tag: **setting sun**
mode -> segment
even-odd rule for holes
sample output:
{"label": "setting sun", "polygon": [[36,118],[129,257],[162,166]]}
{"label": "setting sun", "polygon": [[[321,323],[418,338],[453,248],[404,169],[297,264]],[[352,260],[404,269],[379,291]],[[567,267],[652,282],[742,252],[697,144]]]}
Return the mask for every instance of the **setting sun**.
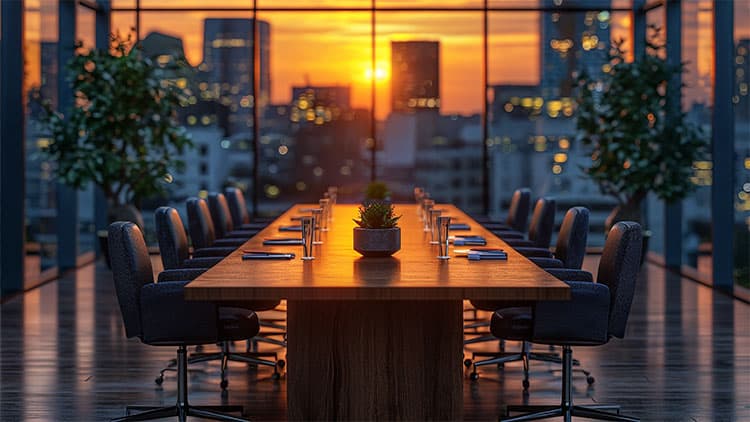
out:
{"label": "setting sun", "polygon": [[[376,67],[375,72],[375,81],[379,82],[387,80],[389,76],[387,71],[382,67]],[[373,71],[371,68],[367,68],[364,73],[364,78],[368,81],[372,80],[373,76]]]}

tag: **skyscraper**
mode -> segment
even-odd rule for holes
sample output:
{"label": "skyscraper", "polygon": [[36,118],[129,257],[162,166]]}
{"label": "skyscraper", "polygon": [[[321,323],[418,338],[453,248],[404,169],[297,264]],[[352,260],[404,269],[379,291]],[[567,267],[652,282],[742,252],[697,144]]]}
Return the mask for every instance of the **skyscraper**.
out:
{"label": "skyscraper", "polygon": [[254,34],[253,19],[228,19],[219,18],[204,20],[204,51],[203,62],[199,65],[201,84],[201,94],[204,99],[212,99],[230,108],[227,127],[228,134],[246,131],[252,126],[252,108],[257,104],[262,108],[268,104],[271,92],[270,69],[270,25],[264,21],[258,21],[260,60],[259,90],[257,99],[253,97],[253,38]]}
{"label": "skyscraper", "polygon": [[422,109],[433,109],[438,110],[440,106],[439,77],[440,46],[438,41],[392,41],[391,46],[391,89],[392,93],[391,102],[392,112],[411,112]]}
{"label": "skyscraper", "polygon": [[735,88],[733,96],[733,101],[735,105],[735,113],[737,121],[746,122],[750,119],[750,94],[749,90],[750,80],[750,39],[744,38],[739,40],[736,45],[735,56]]}
{"label": "skyscraper", "polygon": [[[543,7],[550,9],[560,8],[561,12],[551,11],[541,13],[542,43],[540,50],[541,56],[541,76],[542,94],[544,98],[571,97],[574,83],[574,72],[584,70],[590,77],[596,77],[602,73],[601,67],[607,62],[607,53],[610,47],[610,14],[607,10],[611,5],[611,0],[543,0]],[[563,7],[591,8],[591,11],[562,11]]]}

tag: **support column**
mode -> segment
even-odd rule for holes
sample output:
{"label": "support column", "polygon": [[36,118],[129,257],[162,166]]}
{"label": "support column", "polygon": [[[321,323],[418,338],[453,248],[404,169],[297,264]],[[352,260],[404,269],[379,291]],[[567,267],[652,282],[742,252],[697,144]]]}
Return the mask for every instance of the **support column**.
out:
{"label": "support column", "polygon": [[25,230],[25,153],[23,82],[23,73],[24,45],[23,41],[24,23],[24,0],[3,2],[1,14],[2,18],[0,61],[0,70],[2,68],[0,106],[0,296],[22,291],[24,286]]}
{"label": "support column", "polygon": [[[666,267],[679,268],[682,262],[682,221],[683,213],[681,200],[670,203],[665,203],[664,228],[664,254]],[[682,56],[681,35],[681,4],[679,0],[668,0],[666,4],[666,25],[667,61],[673,65],[680,65]],[[681,90],[682,78],[681,74],[677,74],[669,82],[667,100],[667,116],[674,116],[681,113]]]}
{"label": "support column", "polygon": [[732,291],[734,285],[733,275],[734,263],[733,233],[734,215],[734,182],[735,160],[734,152],[735,136],[734,110],[732,101],[734,77],[733,73],[734,47],[733,33],[734,23],[733,8],[735,3],[722,0],[713,0],[714,18],[714,44],[715,48],[713,85],[714,91],[714,103],[712,121],[712,138],[711,149],[713,162],[712,205],[712,237],[713,278],[714,286],[720,289]]}

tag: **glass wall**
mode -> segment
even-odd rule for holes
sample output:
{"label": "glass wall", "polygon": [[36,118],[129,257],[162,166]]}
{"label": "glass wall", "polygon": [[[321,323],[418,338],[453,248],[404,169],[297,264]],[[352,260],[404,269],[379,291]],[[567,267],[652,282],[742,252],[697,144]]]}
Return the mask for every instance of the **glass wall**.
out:
{"label": "glass wall", "polygon": [[25,190],[26,230],[26,286],[36,284],[41,272],[55,266],[57,262],[56,207],[56,182],[52,175],[54,163],[40,158],[39,151],[49,143],[48,135],[41,129],[39,121],[42,111],[41,101],[49,101],[55,108],[57,104],[58,70],[58,0],[37,0],[24,2],[25,27],[24,32],[24,79],[23,83],[25,116],[26,150]]}
{"label": "glass wall", "polygon": [[[608,64],[608,53],[612,40],[625,39],[624,49],[631,49],[630,33],[631,19],[629,13],[595,10],[570,12],[562,10],[558,11],[536,12],[499,12],[490,14],[489,98],[490,137],[487,142],[491,158],[493,211],[508,202],[514,189],[521,186],[529,187],[534,197],[549,196],[557,199],[559,223],[568,207],[583,205],[592,210],[590,244],[601,246],[604,240],[604,221],[616,204],[614,199],[603,196],[594,182],[588,179],[582,171],[591,161],[589,148],[576,143],[576,76],[584,72],[594,79],[601,77]],[[553,7],[554,3],[550,2],[544,6]]]}
{"label": "glass wall", "polygon": [[424,187],[436,201],[453,203],[470,212],[482,212],[482,142],[481,115],[483,107],[482,69],[483,65],[482,12],[454,12],[417,13],[379,12],[376,18],[376,78],[382,79],[382,89],[377,90],[376,115],[378,119],[377,144],[378,178],[385,181],[397,200],[408,200],[415,184]]}
{"label": "glass wall", "polygon": [[[78,215],[79,235],[78,239],[79,243],[78,248],[79,253],[90,252],[94,250],[95,235],[94,214],[94,192],[93,185],[90,183],[88,187],[78,192]],[[86,52],[96,47],[96,12],[84,6],[76,5],[76,41],[81,43],[81,53]]]}
{"label": "glass wall", "polygon": [[[713,2],[708,0],[682,2],[682,60],[685,64],[685,71],[683,75],[682,108],[687,115],[687,120],[702,130],[708,146],[710,145],[713,102],[713,89],[712,85],[713,69]],[[683,228],[682,233],[683,263],[694,268],[710,278],[712,273],[711,218],[711,191],[713,162],[708,154],[704,160],[694,162],[692,179],[695,189],[683,202]]]}
{"label": "glass wall", "polygon": [[740,1],[736,1],[734,10],[735,72],[734,94],[732,99],[735,109],[735,155],[736,159],[735,168],[735,254],[734,258],[735,270],[735,281],[740,285],[746,288],[750,288],[750,94],[747,89],[750,82],[750,9]]}

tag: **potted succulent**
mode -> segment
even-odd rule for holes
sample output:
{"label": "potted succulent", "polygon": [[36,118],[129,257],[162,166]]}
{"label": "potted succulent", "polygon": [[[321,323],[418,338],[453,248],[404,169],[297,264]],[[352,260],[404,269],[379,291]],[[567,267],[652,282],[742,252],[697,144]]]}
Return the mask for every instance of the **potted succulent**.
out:
{"label": "potted succulent", "polygon": [[[142,55],[138,47],[132,48],[131,35],[124,39],[118,34],[111,37],[111,48],[78,53],[67,65],[70,86],[75,96],[73,104],[64,110],[53,110],[49,102],[42,99],[43,113],[41,124],[50,134],[50,145],[41,152],[45,158],[55,163],[55,177],[67,185],[80,190],[91,182],[101,189],[107,199],[109,220],[129,220],[143,225],[138,207],[142,199],[165,194],[174,172],[183,169],[184,163],[177,158],[192,144],[185,130],[177,121],[177,109],[185,100],[184,90],[158,66]],[[101,245],[106,245],[106,231],[99,234]]]}
{"label": "potted succulent", "polygon": [[597,183],[602,194],[613,197],[618,204],[605,222],[605,232],[618,221],[627,220],[642,222],[641,203],[650,191],[666,202],[677,201],[685,197],[695,186],[692,181],[693,163],[702,158],[705,146],[705,134],[688,120],[679,107],[671,110],[666,106],[669,100],[668,81],[683,72],[683,65],[672,65],[658,55],[664,46],[656,43],[659,29],[651,28],[656,31],[647,43],[646,53],[632,62],[626,62],[621,40],[613,43],[606,72],[601,79],[595,80],[582,73],[578,81],[577,140],[590,147],[591,165],[583,169],[586,175]]}
{"label": "potted succulent", "polygon": [[390,256],[399,250],[401,245],[401,235],[400,228],[396,225],[401,216],[395,216],[394,205],[376,201],[369,201],[359,207],[359,219],[353,220],[358,226],[353,229],[353,246],[356,251],[366,257],[385,257]]}

